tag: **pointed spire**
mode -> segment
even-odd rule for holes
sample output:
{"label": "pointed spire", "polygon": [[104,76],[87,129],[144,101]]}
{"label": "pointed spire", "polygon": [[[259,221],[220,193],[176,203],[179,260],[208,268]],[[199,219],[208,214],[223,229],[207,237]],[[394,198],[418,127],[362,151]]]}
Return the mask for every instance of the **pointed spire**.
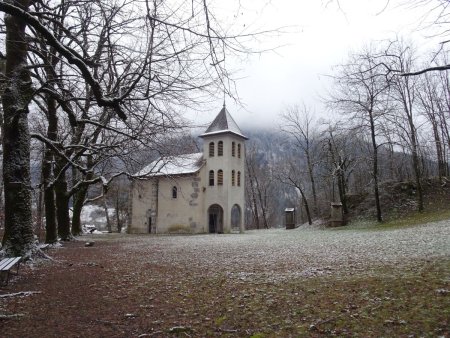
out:
{"label": "pointed spire", "polygon": [[200,137],[216,134],[227,133],[231,133],[241,137],[245,139],[248,139],[242,132],[226,108],[225,101],[222,109],[205,132]]}

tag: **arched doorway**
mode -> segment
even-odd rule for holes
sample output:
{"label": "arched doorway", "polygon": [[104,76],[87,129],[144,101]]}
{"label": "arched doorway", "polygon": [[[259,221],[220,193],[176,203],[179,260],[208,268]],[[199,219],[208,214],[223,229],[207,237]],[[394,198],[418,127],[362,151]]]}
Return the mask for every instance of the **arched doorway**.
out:
{"label": "arched doorway", "polygon": [[208,217],[209,233],[223,233],[223,210],[221,206],[217,204],[212,204],[208,209]]}
{"label": "arched doorway", "polygon": [[231,226],[233,231],[240,231],[241,225],[241,219],[242,221],[241,213],[241,209],[239,205],[238,204],[234,204],[231,210]]}

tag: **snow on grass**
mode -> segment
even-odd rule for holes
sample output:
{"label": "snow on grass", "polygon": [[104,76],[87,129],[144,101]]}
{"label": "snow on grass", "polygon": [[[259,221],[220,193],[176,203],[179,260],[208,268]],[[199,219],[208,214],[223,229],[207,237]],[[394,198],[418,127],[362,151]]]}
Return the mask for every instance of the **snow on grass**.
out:
{"label": "snow on grass", "polygon": [[336,274],[370,273],[375,269],[386,266],[391,267],[411,267],[419,260],[450,259],[450,220],[399,229],[328,229],[322,230],[303,228],[292,230],[276,229],[270,230],[248,231],[244,234],[180,236],[154,236],[146,235],[125,237],[122,251],[116,255],[122,255],[142,263],[160,266],[168,266],[172,269],[188,270],[193,274],[216,276],[224,275],[230,278],[247,281],[264,282],[274,282],[294,278]]}
{"label": "snow on grass", "polygon": [[[88,204],[83,207],[80,217],[81,222],[83,226],[92,227],[99,228],[97,229],[102,229],[106,228],[106,217],[104,208],[100,206],[92,204]],[[108,208],[108,214],[111,219],[115,216],[115,208]]]}

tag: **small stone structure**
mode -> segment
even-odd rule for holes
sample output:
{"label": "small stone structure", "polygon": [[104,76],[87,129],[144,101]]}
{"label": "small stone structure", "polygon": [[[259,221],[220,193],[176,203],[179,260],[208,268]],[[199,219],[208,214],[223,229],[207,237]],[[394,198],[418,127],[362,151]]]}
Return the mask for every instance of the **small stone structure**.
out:
{"label": "small stone structure", "polygon": [[331,202],[331,210],[330,225],[331,227],[335,227],[344,225],[343,211],[342,204],[342,203]]}

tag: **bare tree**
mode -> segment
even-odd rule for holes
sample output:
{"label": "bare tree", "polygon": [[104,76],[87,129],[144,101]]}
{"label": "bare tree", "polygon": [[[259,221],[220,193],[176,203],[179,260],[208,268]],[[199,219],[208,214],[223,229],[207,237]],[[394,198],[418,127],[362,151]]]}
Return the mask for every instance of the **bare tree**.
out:
{"label": "bare tree", "polygon": [[447,166],[445,162],[444,146],[442,138],[441,121],[442,118],[440,106],[441,108],[441,88],[439,78],[428,73],[423,76],[418,93],[418,97],[423,115],[424,115],[430,124],[432,132],[435,149],[438,165],[438,175],[440,180],[447,175]]}
{"label": "bare tree", "polygon": [[382,122],[383,116],[388,112],[387,99],[387,95],[390,85],[385,75],[385,68],[375,57],[376,53],[371,46],[358,54],[350,55],[349,59],[346,64],[339,66],[337,74],[333,76],[334,80],[334,90],[330,95],[328,102],[330,108],[340,112],[342,115],[347,117],[347,121],[356,128],[362,129],[369,134],[372,156],[371,155],[372,169],[371,174],[373,181],[373,187],[376,209],[376,215],[378,222],[383,222],[379,190],[379,176],[378,151],[380,144],[378,137],[378,130],[379,126]]}
{"label": "bare tree", "polygon": [[315,217],[319,216],[317,190],[315,180],[315,168],[319,163],[318,158],[319,142],[317,142],[318,126],[314,119],[310,107],[309,109],[305,104],[301,106],[296,105],[288,108],[281,114],[281,131],[290,137],[295,147],[299,150],[301,155],[306,159],[306,164],[313,200],[313,213]]}
{"label": "bare tree", "polygon": [[258,230],[261,225],[261,220],[264,227],[266,230],[270,227],[269,223],[271,219],[270,215],[273,214],[271,201],[274,199],[273,192],[273,180],[271,170],[272,163],[264,162],[268,159],[263,159],[261,155],[254,144],[246,145],[246,190],[247,200],[252,211],[253,222]]}
{"label": "bare tree", "polygon": [[[178,107],[194,106],[205,94],[213,94],[218,86],[232,96],[232,81],[223,63],[226,53],[248,52],[240,42],[249,38],[252,34],[234,34],[223,29],[204,0],[186,2],[175,8],[162,1],[76,1],[56,3],[49,1],[36,2],[22,1],[0,2],[0,11],[5,13],[6,50],[5,83],[2,98],[4,113],[3,137],[4,149],[4,170],[6,217],[3,244],[6,254],[25,256],[34,249],[31,212],[28,115],[30,102],[41,90],[32,83],[31,75],[52,64],[37,62],[32,69],[27,66],[29,52],[42,61],[42,43],[59,59],[58,67],[64,71],[55,73],[60,77],[54,81],[41,71],[41,87],[51,94],[74,130],[82,129],[81,140],[90,130],[100,127],[138,142],[137,131],[142,131],[154,117],[175,111]],[[79,160],[91,151],[98,153],[100,147],[77,141],[73,138],[53,140],[45,135],[35,134],[35,138],[43,142],[54,151],[58,166],[53,185],[65,198],[69,187],[63,176],[70,167],[75,167],[85,179],[69,188],[74,191],[76,187],[97,182],[108,183],[113,177],[107,178],[95,175],[91,180],[88,176],[92,169]],[[67,223],[66,207],[61,205],[60,223]],[[85,102],[90,110],[81,109]],[[105,113],[108,119],[99,120]],[[71,9],[64,13],[63,7]]]}
{"label": "bare tree", "polygon": [[333,185],[336,181],[340,201],[342,204],[344,214],[349,214],[349,209],[347,201],[348,185],[349,179],[357,163],[350,140],[354,141],[356,137],[351,132],[345,130],[341,123],[328,123],[328,125],[322,136],[321,141],[324,152],[330,164],[330,173],[333,179]]}
{"label": "bare tree", "polygon": [[300,196],[301,203],[304,208],[307,218],[308,224],[312,225],[312,217],[309,200],[307,196],[304,182],[307,170],[305,172],[305,166],[300,162],[298,157],[292,157],[284,159],[283,163],[279,163],[279,164],[275,171],[275,174],[278,181],[283,184],[296,189]]}
{"label": "bare tree", "polygon": [[[391,81],[390,97],[395,106],[396,112],[394,119],[396,127],[405,132],[405,138],[411,152],[412,160],[412,164],[417,192],[418,211],[423,211],[424,207],[422,186],[421,181],[421,170],[419,152],[418,135],[416,123],[417,93],[418,92],[415,78],[406,76],[394,76]],[[398,41],[390,45],[390,49],[386,53],[387,62],[392,69],[398,69],[403,73],[408,73],[414,65],[414,60],[415,56],[413,50],[410,46],[406,46],[403,42]]]}

